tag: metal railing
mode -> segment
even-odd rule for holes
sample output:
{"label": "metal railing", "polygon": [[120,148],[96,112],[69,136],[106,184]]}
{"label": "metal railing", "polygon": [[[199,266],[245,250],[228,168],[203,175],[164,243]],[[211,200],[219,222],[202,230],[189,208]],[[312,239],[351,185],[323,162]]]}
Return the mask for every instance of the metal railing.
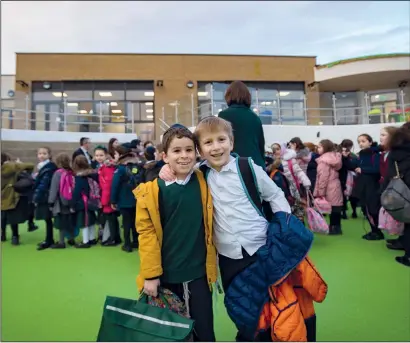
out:
{"label": "metal railing", "polygon": [[[380,104],[371,103],[369,94],[362,92],[352,93],[350,97],[362,106],[346,106],[350,102],[343,98],[331,93],[313,93],[309,96],[315,97],[314,103],[319,104],[317,108],[307,106],[309,98],[304,94],[303,99],[283,101],[280,99],[260,100],[256,96],[251,107],[253,111],[259,115],[264,125],[354,125],[380,123],[405,122],[410,120],[410,103],[405,103],[405,91],[400,90],[396,101],[390,101]],[[132,133],[139,134],[154,130],[154,113],[149,116],[151,120],[142,121],[135,118],[132,106],[117,115],[113,115],[108,111],[103,111],[101,104],[96,112],[82,110],[74,111],[66,103],[60,104],[55,104],[60,111],[39,111],[31,110],[29,96],[24,98],[2,100],[1,106],[2,118],[2,128],[15,129],[54,131],[83,132]],[[223,101],[215,101],[211,93],[209,99],[202,101],[195,97],[195,93],[189,93],[177,100],[170,101],[168,105],[155,109],[156,122],[162,132],[170,127],[170,123],[179,122],[188,126],[196,126],[198,121],[208,116],[216,115],[227,106]],[[128,108],[128,102],[124,101],[124,108]]]}

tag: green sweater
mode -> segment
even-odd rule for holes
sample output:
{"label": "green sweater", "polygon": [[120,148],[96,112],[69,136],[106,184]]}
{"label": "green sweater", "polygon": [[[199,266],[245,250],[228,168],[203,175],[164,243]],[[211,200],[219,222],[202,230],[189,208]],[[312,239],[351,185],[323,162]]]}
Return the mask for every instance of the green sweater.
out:
{"label": "green sweater", "polygon": [[264,168],[265,164],[264,158],[265,152],[265,142],[263,129],[261,119],[252,110],[244,105],[240,105],[232,104],[229,108],[219,113],[219,117],[228,121],[232,124],[234,136],[234,146],[233,151],[242,157],[250,157],[253,159],[254,163]]}
{"label": "green sweater", "polygon": [[191,177],[190,181],[185,185],[180,185],[176,183],[166,186],[164,180],[158,179],[158,183],[160,191],[159,198],[159,202],[161,222],[163,228],[162,259],[163,274],[161,280],[167,283],[181,283],[197,279],[206,275],[206,254],[205,231],[203,221],[203,209],[199,182],[194,172]]}

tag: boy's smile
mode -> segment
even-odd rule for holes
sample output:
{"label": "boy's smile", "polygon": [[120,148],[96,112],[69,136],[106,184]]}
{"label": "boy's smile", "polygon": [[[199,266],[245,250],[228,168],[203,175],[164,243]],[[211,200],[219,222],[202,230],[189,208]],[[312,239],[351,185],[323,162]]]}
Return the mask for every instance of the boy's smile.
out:
{"label": "boy's smile", "polygon": [[209,132],[201,134],[200,141],[200,150],[202,157],[208,161],[208,162],[215,170],[220,171],[222,167],[228,164],[230,159],[230,154],[233,148],[233,143],[230,139],[228,134],[222,130],[217,132]]}
{"label": "boy's smile", "polygon": [[196,161],[196,153],[194,143],[192,140],[186,137],[181,138],[174,138],[170,145],[167,153],[164,153],[164,161],[169,164],[169,165],[176,175],[177,179],[181,180],[185,179],[192,169]]}

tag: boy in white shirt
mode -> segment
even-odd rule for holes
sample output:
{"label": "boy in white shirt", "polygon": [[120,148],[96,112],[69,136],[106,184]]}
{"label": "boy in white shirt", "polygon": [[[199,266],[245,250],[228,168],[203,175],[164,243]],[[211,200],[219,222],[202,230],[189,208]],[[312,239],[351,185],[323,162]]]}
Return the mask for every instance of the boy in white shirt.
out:
{"label": "boy in white shirt", "polygon": [[[257,260],[256,251],[266,243],[269,222],[257,210],[252,204],[243,186],[236,158],[230,155],[233,148],[233,131],[230,123],[220,118],[212,116],[204,119],[197,126],[194,134],[201,156],[205,161],[200,164],[209,167],[206,177],[213,198],[214,212],[213,216],[214,242],[219,255],[219,265],[223,287],[226,292],[233,278],[251,264]],[[259,194],[262,200],[269,203],[273,213],[281,211],[291,213],[291,209],[282,190],[275,184],[261,167],[252,162]],[[160,177],[168,181],[175,179],[173,171],[166,165],[160,173]],[[237,340],[242,341],[239,333]]]}

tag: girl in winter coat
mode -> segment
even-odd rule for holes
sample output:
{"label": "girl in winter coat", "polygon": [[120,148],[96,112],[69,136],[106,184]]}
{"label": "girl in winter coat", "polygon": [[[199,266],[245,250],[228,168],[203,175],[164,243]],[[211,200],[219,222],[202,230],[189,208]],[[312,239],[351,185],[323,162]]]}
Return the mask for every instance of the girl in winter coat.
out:
{"label": "girl in winter coat", "polygon": [[51,246],[52,249],[62,249],[66,248],[65,237],[70,237],[68,243],[71,245],[75,245],[74,239],[75,221],[75,214],[71,212],[70,208],[69,199],[66,199],[64,194],[65,190],[60,187],[61,185],[69,191],[69,190],[73,191],[74,181],[74,174],[70,166],[71,158],[68,154],[62,153],[57,156],[56,160],[57,170],[52,177],[48,200],[49,206],[51,208],[54,219],[54,225],[59,231],[59,242]]}
{"label": "girl in winter coat", "polygon": [[308,148],[311,153],[311,158],[307,166],[307,170],[306,174],[311,182],[311,189],[314,189],[315,187],[317,172],[317,164],[316,159],[320,156],[317,152],[317,147],[312,143],[308,142],[303,144]]}
{"label": "girl in winter coat", "polygon": [[343,195],[343,204],[342,219],[348,219],[347,212],[348,209],[347,206],[349,200],[352,210],[352,218],[357,218],[357,209],[359,202],[359,200],[351,194],[348,198],[345,194],[347,187],[347,183],[348,173],[353,171],[349,171],[349,166],[352,158],[358,158],[352,151],[354,146],[353,142],[349,139],[345,139],[340,143],[339,149],[342,155],[342,167],[339,172],[339,178],[341,182],[342,189]]}
{"label": "girl in winter coat", "polygon": [[33,201],[35,208],[35,216],[36,220],[44,220],[46,224],[46,236],[44,241],[38,244],[37,250],[41,251],[51,247],[54,243],[53,230],[53,215],[50,209],[48,201],[51,182],[53,175],[57,169],[57,167],[51,159],[51,149],[47,147],[38,148],[38,154],[37,154],[39,162],[37,166],[38,173],[35,178]]}
{"label": "girl in winter coat", "polygon": [[[388,175],[390,160],[390,144],[391,138],[398,129],[397,127],[390,126],[382,128],[380,132],[380,145],[382,149],[380,160],[380,176],[381,174],[380,182],[381,186],[380,193],[381,194],[387,186],[390,179]],[[403,235],[396,239],[390,239],[386,240],[386,245],[388,249],[395,250],[404,250],[403,244],[403,240],[404,236]]]}
{"label": "girl in winter coat", "polygon": [[357,175],[355,186],[352,195],[359,199],[362,209],[366,216],[371,226],[371,232],[370,232],[363,236],[363,239],[370,240],[383,240],[384,236],[382,232],[378,227],[378,221],[379,211],[381,206],[380,201],[379,183],[380,179],[380,158],[379,149],[376,143],[374,143],[372,137],[367,134],[363,134],[358,137],[358,143],[361,149],[357,158],[352,158],[349,162],[349,169],[355,171]]}
{"label": "girl in winter coat", "polygon": [[95,151],[96,160],[98,161],[100,165],[98,171],[98,178],[101,191],[102,219],[103,217],[102,223],[104,230],[102,241],[102,246],[116,246],[121,243],[119,231],[118,212],[112,208],[110,200],[112,183],[114,175],[116,169],[114,161],[110,157],[105,147],[97,147]]}
{"label": "girl in winter coat", "polygon": [[18,225],[23,223],[28,219],[29,213],[29,203],[16,192],[14,188],[19,174],[24,171],[25,171],[31,174],[34,168],[34,164],[30,163],[12,162],[10,156],[5,153],[1,153],[1,240],[2,242],[6,241],[6,229],[7,225],[10,225],[12,230],[12,245],[19,245],[19,238]]}
{"label": "girl in winter coat", "polygon": [[296,151],[286,148],[286,144],[282,143],[274,143],[272,146],[278,151],[277,154],[279,154],[282,161],[283,170],[284,174],[288,181],[290,190],[292,196],[295,200],[295,204],[292,208],[292,213],[297,217],[304,223],[304,201],[301,196],[302,192],[302,188],[304,188],[303,192],[307,194],[311,186],[310,181],[299,165],[296,160]]}
{"label": "girl in winter coat", "polygon": [[132,192],[141,182],[142,170],[143,166],[140,160],[135,153],[125,144],[117,146],[117,150],[120,155],[114,175],[111,190],[111,205],[115,210],[119,210],[123,218],[124,238],[124,243],[122,250],[126,252],[132,252],[133,248],[138,249],[138,236],[135,225],[136,211],[136,205],[135,198]]}
{"label": "girl in winter coat", "polygon": [[307,172],[308,163],[310,162],[312,155],[310,151],[304,144],[299,137],[294,137],[296,138],[291,139],[289,143],[289,147],[296,152],[296,160],[299,165],[304,173],[306,174]]}
{"label": "girl in winter coat", "polygon": [[95,225],[97,221],[96,214],[95,212],[99,206],[97,204],[94,208],[90,208],[92,195],[99,193],[98,180],[98,174],[96,174],[95,170],[91,169],[85,156],[80,155],[75,158],[73,165],[73,169],[76,175],[75,178],[75,184],[71,202],[70,203],[71,210],[76,213],[76,227],[82,228],[83,242],[76,247],[79,248],[89,248],[93,245],[97,245],[96,234],[96,230]]}
{"label": "girl in winter coat", "polygon": [[329,234],[333,235],[338,234],[342,234],[341,221],[341,213],[343,206],[343,198],[341,185],[338,172],[342,166],[342,161],[341,154],[334,151],[334,143],[329,140],[322,140],[318,146],[318,152],[320,156],[317,160],[317,176],[315,189],[313,194],[315,198],[324,198],[331,204],[332,208],[330,216],[330,221]]}
{"label": "girl in winter coat", "polygon": [[[396,162],[403,181],[410,189],[410,130],[405,124],[394,133],[391,135],[389,144],[390,146],[390,150],[388,160],[388,171],[383,184],[383,189],[385,189],[392,178],[396,176],[397,172],[396,173],[395,162]],[[405,223],[403,235],[400,239],[400,242],[405,252],[404,256],[395,257],[397,262],[410,268],[410,223]]]}

